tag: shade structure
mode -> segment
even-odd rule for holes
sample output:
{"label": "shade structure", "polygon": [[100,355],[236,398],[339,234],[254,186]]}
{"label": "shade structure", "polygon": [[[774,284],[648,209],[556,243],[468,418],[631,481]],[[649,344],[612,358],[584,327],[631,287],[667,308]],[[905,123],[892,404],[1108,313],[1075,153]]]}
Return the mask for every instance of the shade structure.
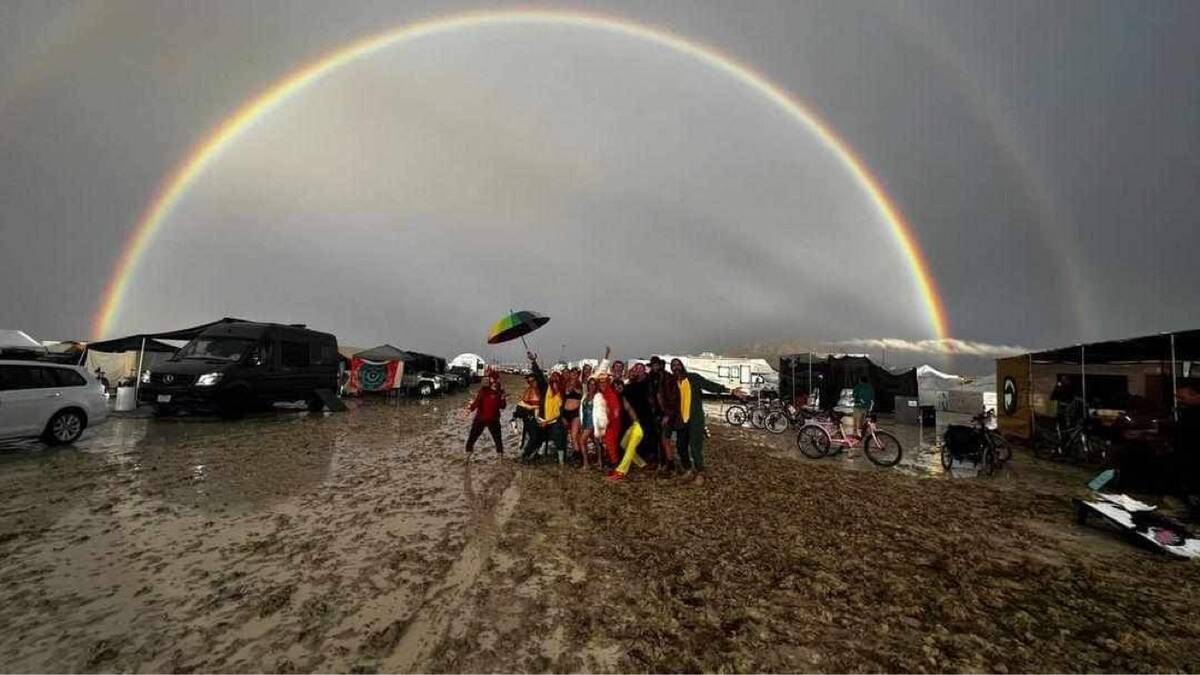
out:
{"label": "shade structure", "polygon": [[534,312],[522,310],[514,312],[496,322],[489,331],[487,340],[488,344],[497,344],[523,337],[547,323],[549,318]]}

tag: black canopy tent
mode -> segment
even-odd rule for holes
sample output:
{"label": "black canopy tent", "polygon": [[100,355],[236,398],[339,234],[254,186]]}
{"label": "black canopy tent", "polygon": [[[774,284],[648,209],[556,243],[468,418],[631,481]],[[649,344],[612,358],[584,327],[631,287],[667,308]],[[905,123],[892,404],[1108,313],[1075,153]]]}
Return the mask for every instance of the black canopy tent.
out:
{"label": "black canopy tent", "polygon": [[401,349],[389,344],[384,344],[373,348],[355,353],[353,357],[371,361],[390,361],[394,360],[403,361],[407,367],[416,372],[428,372],[441,375],[445,370],[445,360],[436,356]]}
{"label": "black canopy tent", "polygon": [[178,348],[159,341],[162,340],[189,341],[213,326],[229,323],[248,323],[243,319],[226,317],[219,320],[187,328],[161,332],[137,334],[113,339],[87,343],[86,350],[107,353],[118,353],[137,350],[139,353],[137,371],[134,381],[135,391],[140,385],[140,375],[146,351],[165,353],[175,352]]}
{"label": "black canopy tent", "polygon": [[853,388],[864,375],[875,391],[875,410],[879,412],[894,412],[895,396],[917,396],[917,381],[915,368],[895,374],[873,363],[869,358],[861,356],[833,356],[817,357],[811,354],[795,354],[780,357],[780,392],[793,392],[819,390],[820,404],[823,408],[830,408],[836,404],[842,389]]}
{"label": "black canopy tent", "polygon": [[178,350],[178,347],[144,336],[137,335],[90,343],[86,345],[87,350],[106,353],[122,353],[132,351],[167,353],[172,353]]}

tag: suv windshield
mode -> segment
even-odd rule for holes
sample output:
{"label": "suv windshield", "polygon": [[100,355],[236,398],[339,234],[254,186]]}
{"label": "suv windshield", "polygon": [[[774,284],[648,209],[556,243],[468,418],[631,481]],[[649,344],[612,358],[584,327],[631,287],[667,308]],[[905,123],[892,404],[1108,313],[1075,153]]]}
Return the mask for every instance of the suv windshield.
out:
{"label": "suv windshield", "polygon": [[176,358],[189,359],[204,359],[234,362],[241,360],[244,354],[253,348],[257,341],[245,338],[221,337],[205,337],[201,336],[194,339],[190,342],[177,353]]}

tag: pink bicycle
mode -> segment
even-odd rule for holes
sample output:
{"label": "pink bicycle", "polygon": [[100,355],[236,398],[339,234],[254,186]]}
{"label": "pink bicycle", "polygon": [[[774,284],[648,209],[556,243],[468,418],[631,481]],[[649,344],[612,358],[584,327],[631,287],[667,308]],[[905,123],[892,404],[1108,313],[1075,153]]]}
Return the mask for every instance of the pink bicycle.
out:
{"label": "pink bicycle", "polygon": [[818,459],[833,454],[837,454],[849,448],[861,445],[867,458],[873,463],[879,466],[890,467],[899,463],[902,457],[902,446],[894,435],[877,427],[876,417],[873,412],[866,415],[861,436],[846,434],[840,421],[849,413],[832,412],[808,419],[799,430],[796,441],[798,448],[803,455],[812,459]]}

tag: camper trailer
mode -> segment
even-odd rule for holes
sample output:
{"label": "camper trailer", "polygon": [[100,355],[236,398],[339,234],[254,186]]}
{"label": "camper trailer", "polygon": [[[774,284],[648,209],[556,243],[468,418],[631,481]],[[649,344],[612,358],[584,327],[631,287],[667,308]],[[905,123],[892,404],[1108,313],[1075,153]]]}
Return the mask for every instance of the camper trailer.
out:
{"label": "camper trailer", "polygon": [[469,369],[472,380],[476,382],[480,381],[485,374],[486,366],[486,362],[481,356],[471,353],[464,353],[455,357],[449,362],[448,367],[455,368],[465,368]]}
{"label": "camper trailer", "polygon": [[673,358],[679,358],[687,369],[730,389],[742,389],[753,395],[769,395],[778,393],[779,377],[775,370],[763,359],[722,356],[707,352],[697,355],[684,356],[660,355],[663,359],[669,362]]}

